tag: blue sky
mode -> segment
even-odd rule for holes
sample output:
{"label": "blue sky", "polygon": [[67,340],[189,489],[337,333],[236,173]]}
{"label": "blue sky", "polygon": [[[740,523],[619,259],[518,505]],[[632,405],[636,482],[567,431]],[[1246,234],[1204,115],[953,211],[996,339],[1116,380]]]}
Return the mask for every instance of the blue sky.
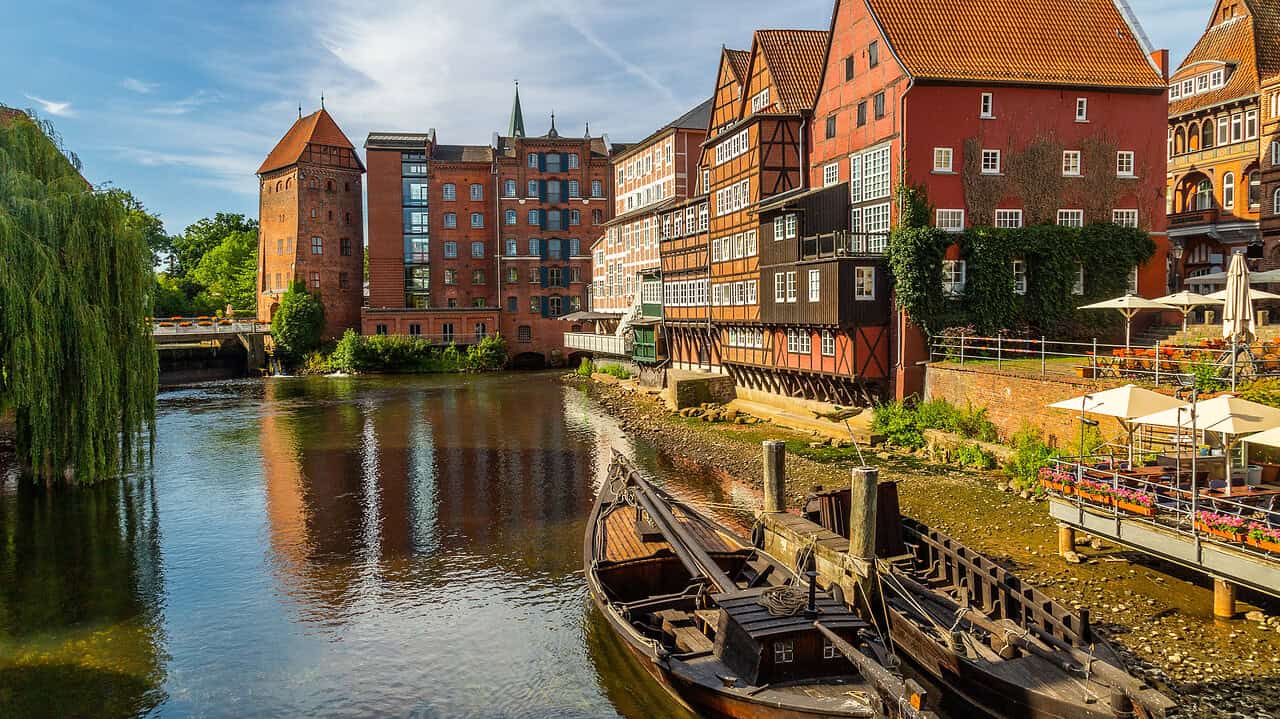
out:
{"label": "blue sky", "polygon": [[[299,102],[310,113],[323,91],[328,109],[358,147],[369,130],[437,131],[440,142],[484,144],[507,123],[513,79],[519,78],[527,130],[544,132],[554,109],[561,133],[582,133],[585,121],[617,142],[638,139],[710,94],[720,45],[747,48],[754,27],[827,28],[831,0],[604,1],[396,0],[330,2],[283,0],[264,2],[40,2],[0,10],[0,103],[36,110],[55,124],[68,146],[82,158],[88,179],[130,189],[176,233],[195,220],[222,210],[257,216],[255,168],[296,117]],[[1212,0],[1129,0],[1155,47],[1170,48],[1175,66],[1202,32]]]}

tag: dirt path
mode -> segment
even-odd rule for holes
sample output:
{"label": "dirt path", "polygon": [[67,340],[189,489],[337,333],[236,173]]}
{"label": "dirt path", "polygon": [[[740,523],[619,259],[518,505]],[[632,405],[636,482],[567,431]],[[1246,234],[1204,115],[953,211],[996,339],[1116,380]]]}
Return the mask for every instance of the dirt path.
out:
{"label": "dirt path", "polygon": [[[1213,621],[1208,579],[1109,545],[1079,546],[1086,564],[1070,566],[1057,556],[1056,530],[1042,502],[1028,501],[999,489],[999,473],[979,473],[926,463],[913,456],[871,454],[864,448],[865,461],[880,468],[882,479],[898,480],[903,512],[953,536],[966,545],[1016,569],[1020,576],[1067,605],[1090,607],[1092,619],[1130,661],[1134,671],[1167,688],[1185,705],[1178,716],[1280,718],[1280,617],[1250,613],[1250,618],[1226,623]],[[849,468],[860,465],[855,449],[812,450],[810,436],[770,425],[713,424],[672,415],[654,398],[622,388],[592,383],[589,392],[630,432],[644,435],[666,454],[706,465],[745,481],[756,482],[760,474],[760,442],[766,439],[787,440],[788,505],[795,507],[814,484],[837,486],[848,482]],[[1280,602],[1263,608],[1280,614]]]}

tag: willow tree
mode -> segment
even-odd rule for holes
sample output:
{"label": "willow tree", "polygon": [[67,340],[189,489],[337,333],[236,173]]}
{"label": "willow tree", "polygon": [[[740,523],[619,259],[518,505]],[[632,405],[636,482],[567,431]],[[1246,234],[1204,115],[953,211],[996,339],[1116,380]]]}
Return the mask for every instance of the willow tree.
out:
{"label": "willow tree", "polygon": [[14,412],[16,445],[20,460],[38,478],[51,482],[66,478],[81,484],[109,476],[141,460],[154,435],[157,358],[147,318],[152,284],[149,250],[118,191],[94,191],[61,149],[52,128],[21,115],[0,116],[0,402]]}

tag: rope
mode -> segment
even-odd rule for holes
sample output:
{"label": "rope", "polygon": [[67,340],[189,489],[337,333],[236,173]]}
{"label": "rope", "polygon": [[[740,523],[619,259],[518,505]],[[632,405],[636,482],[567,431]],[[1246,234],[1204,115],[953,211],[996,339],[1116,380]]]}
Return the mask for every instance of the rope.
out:
{"label": "rope", "polygon": [[806,590],[796,585],[781,585],[767,589],[757,598],[757,603],[767,609],[770,615],[778,617],[793,616],[806,606],[808,598]]}

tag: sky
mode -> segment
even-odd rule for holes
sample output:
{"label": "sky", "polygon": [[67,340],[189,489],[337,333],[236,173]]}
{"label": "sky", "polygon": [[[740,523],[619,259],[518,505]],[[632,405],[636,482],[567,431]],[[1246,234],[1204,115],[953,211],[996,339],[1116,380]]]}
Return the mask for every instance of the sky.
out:
{"label": "sky", "polygon": [[[343,0],[268,0],[264,2],[71,2],[6,3],[0,15],[0,104],[36,111],[55,125],[66,146],[81,158],[86,178],[130,190],[176,234],[195,220],[222,211],[257,215],[256,167],[299,114],[317,110],[323,93],[326,107],[358,148],[370,130],[424,131],[434,127],[442,144],[485,144],[508,124],[514,79],[519,79],[526,129],[531,135],[546,132],[551,111],[562,135],[590,131],[620,142],[638,140],[711,95],[721,45],[747,49],[753,28],[828,28],[832,0],[524,0]],[[1155,48],[1169,48],[1176,67],[1202,32],[1213,0],[1129,0]]]}

